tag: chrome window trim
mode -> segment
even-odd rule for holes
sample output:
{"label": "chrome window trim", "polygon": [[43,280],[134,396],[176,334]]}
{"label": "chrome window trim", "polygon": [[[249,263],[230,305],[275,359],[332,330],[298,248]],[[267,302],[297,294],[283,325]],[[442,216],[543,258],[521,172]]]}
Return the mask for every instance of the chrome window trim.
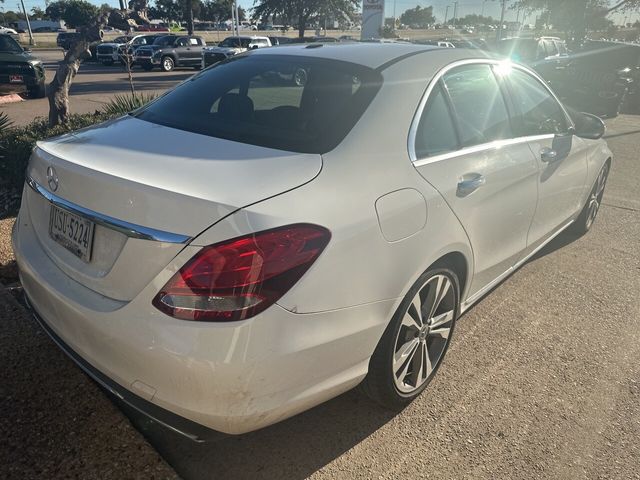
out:
{"label": "chrome window trim", "polygon": [[408,138],[408,147],[409,157],[416,167],[470,153],[474,153],[530,141],[547,139],[555,137],[555,134],[549,134],[521,137],[494,141],[462,148],[453,151],[426,157],[418,158],[415,149],[415,142],[420,120],[431,93],[442,77],[451,70],[458,67],[468,65],[487,65],[492,66],[508,64],[512,68],[520,70],[534,77],[556,101],[560,106],[570,129],[575,126],[564,106],[542,78],[530,69],[522,65],[514,63],[508,60],[482,59],[467,59],[457,61],[447,65],[437,72],[430,81],[414,115],[410,128]]}
{"label": "chrome window trim", "polygon": [[32,177],[28,176],[26,180],[27,185],[35,192],[44,198],[52,204],[72,212],[88,219],[95,223],[105,227],[119,232],[131,238],[178,244],[187,244],[193,237],[164,231],[138,225],[114,218],[77,205],[62,198],[50,192],[35,181]]}
{"label": "chrome window trim", "polygon": [[445,160],[447,159],[485,151],[499,149],[508,146],[535,141],[555,138],[555,134],[545,134],[543,135],[520,137],[503,140],[497,140],[492,142],[466,147],[453,151],[435,155],[412,161],[415,167],[417,167]]}

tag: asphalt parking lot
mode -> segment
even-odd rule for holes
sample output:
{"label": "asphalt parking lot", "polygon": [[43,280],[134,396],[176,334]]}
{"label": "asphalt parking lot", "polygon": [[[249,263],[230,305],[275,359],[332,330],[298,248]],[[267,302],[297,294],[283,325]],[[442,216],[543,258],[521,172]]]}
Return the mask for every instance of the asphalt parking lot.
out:
{"label": "asphalt parking lot", "polygon": [[[70,103],[72,113],[91,113],[98,110],[116,94],[130,93],[130,88],[127,70],[119,64],[107,67],[99,63],[82,63],[70,90]],[[161,93],[196,73],[192,68],[178,68],[171,72],[163,72],[158,69],[147,72],[138,67],[134,67],[132,71],[135,91],[150,93]],[[49,108],[48,99],[30,99],[2,106],[2,110],[6,112],[16,124],[26,124],[38,116],[47,117]],[[34,50],[33,54],[44,62],[47,83],[53,79],[59,61],[63,59],[63,50]]]}
{"label": "asphalt parking lot", "polygon": [[[427,391],[405,410],[396,414],[379,408],[353,391],[282,423],[251,434],[202,445],[188,441],[125,410],[138,430],[133,429],[120,413],[39,330],[6,290],[0,290],[0,404],[4,413],[0,421],[0,476],[15,478],[169,478],[175,473],[185,479],[421,478],[518,479],[546,478],[589,479],[640,479],[640,215],[640,158],[640,117],[624,115],[608,121],[607,139],[615,155],[602,209],[593,228],[584,238],[559,237],[460,319],[447,359]],[[72,108],[76,111],[116,91],[90,80],[96,74],[119,86],[125,73],[117,67],[83,67],[74,84]],[[186,70],[168,74],[136,72],[136,78],[148,78],[149,90],[161,90],[193,73]],[[11,259],[7,233],[12,220],[0,221],[0,264],[5,271]],[[32,112],[41,101],[27,101],[8,107]]]}

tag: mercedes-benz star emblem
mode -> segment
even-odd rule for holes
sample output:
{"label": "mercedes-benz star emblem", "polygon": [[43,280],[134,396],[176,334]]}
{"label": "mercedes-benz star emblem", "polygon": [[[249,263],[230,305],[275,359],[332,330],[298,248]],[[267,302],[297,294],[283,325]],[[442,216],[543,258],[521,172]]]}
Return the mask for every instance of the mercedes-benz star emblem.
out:
{"label": "mercedes-benz star emblem", "polygon": [[49,187],[52,192],[54,192],[58,189],[59,181],[57,173],[55,169],[51,166],[50,165],[47,169],[47,179]]}

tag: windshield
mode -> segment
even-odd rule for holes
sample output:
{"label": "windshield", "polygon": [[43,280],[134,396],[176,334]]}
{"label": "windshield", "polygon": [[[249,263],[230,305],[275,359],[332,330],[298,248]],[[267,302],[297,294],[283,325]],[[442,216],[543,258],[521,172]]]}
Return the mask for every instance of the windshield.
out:
{"label": "windshield", "polygon": [[280,55],[259,56],[243,55],[218,64],[198,74],[169,93],[136,113],[138,118],[167,126],[200,134],[283,150],[305,153],[324,153],[334,148],[354,126],[379,89],[382,79],[379,73],[362,66],[333,60]]}
{"label": "windshield", "polygon": [[157,38],[153,41],[153,45],[160,46],[166,46],[173,45],[177,37],[173,36],[163,36],[158,38]]}
{"label": "windshield", "polygon": [[22,47],[11,37],[4,35],[0,35],[0,51],[3,52],[22,53],[23,51]]}

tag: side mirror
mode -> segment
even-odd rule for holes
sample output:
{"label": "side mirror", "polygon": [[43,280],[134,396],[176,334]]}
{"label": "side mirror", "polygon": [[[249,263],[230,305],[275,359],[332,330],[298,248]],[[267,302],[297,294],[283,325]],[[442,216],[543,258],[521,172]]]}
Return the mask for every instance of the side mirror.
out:
{"label": "side mirror", "polygon": [[23,48],[23,51],[26,53],[31,53],[32,51],[32,49],[30,48]]}
{"label": "side mirror", "polygon": [[601,118],[591,114],[582,112],[571,115],[575,124],[575,130],[574,134],[579,137],[583,138],[596,140],[602,138],[605,133],[605,125]]}

